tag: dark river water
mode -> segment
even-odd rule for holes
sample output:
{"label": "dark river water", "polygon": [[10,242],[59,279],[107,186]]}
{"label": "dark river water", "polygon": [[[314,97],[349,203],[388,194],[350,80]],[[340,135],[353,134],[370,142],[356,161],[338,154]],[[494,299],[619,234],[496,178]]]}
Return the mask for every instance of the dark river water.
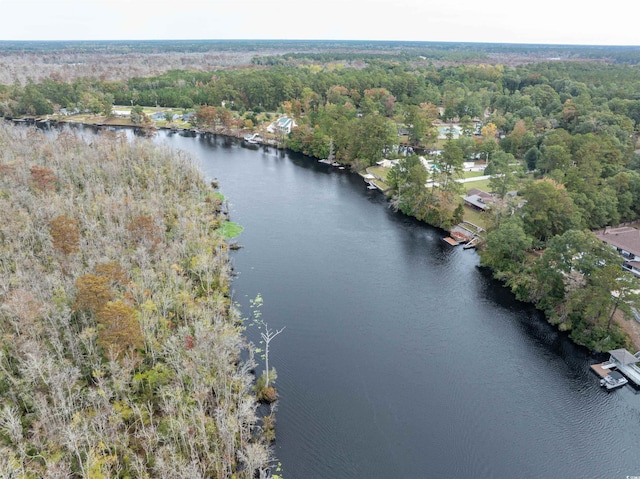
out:
{"label": "dark river water", "polygon": [[277,439],[274,448],[286,479],[373,478],[621,478],[640,474],[640,396],[628,386],[609,394],[603,391],[588,365],[597,361],[551,328],[532,307],[516,302],[511,295],[480,268],[476,251],[453,248],[442,242],[443,232],[392,212],[380,192],[367,190],[361,177],[320,164],[311,159],[270,149],[247,149],[238,142],[222,138],[186,137],[161,131],[155,141],[190,152],[208,179],[217,178],[230,203],[231,218],[246,228],[237,241],[245,247],[231,255],[238,275],[234,282],[234,297],[248,316],[248,300],[260,293],[264,299],[263,316],[271,328],[286,328],[271,344],[270,362],[278,371]]}

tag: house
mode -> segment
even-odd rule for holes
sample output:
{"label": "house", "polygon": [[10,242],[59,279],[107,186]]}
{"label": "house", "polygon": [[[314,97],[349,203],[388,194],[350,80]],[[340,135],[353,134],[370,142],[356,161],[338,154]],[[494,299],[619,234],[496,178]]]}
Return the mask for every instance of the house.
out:
{"label": "house", "polygon": [[272,123],[267,127],[267,132],[272,133],[289,134],[293,128],[297,126],[294,120],[284,116]]}
{"label": "house", "polygon": [[112,114],[117,117],[130,117],[131,115],[131,111],[129,110],[120,110],[114,109],[116,110],[112,110]]}
{"label": "house", "polygon": [[452,125],[441,125],[437,127],[438,131],[438,139],[445,139],[449,138],[449,136],[453,139],[458,139],[462,133],[462,129],[457,125],[450,124]]}
{"label": "house", "polygon": [[495,195],[476,188],[471,188],[463,198],[465,203],[473,208],[483,211],[487,211],[495,201],[496,199]]}
{"label": "house", "polygon": [[623,269],[632,272],[635,276],[640,277],[640,230],[630,227],[607,228],[595,233],[597,238],[614,247],[620,253],[624,260],[623,265]]}
{"label": "house", "polygon": [[397,164],[398,164],[398,160],[394,160],[384,159],[382,160],[377,162],[377,165],[384,168],[391,168]]}

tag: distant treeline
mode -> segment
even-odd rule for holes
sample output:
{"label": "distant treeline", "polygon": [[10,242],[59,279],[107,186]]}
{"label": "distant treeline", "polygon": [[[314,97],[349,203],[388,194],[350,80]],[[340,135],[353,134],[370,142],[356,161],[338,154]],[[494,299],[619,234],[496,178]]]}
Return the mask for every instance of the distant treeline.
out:
{"label": "distant treeline", "polygon": [[[603,60],[621,63],[640,63],[640,51],[637,47],[629,46],[515,44],[493,43],[395,41],[347,40],[212,40],[123,40],[101,41],[0,41],[0,56],[2,51],[38,53],[49,52],[116,53],[206,52],[235,51],[281,51],[284,57],[316,59],[354,59],[358,58],[383,59],[393,55],[402,58],[412,58],[423,57],[434,60],[458,61],[486,58],[490,55],[512,55],[548,58]],[[270,57],[272,62],[278,57]]]}

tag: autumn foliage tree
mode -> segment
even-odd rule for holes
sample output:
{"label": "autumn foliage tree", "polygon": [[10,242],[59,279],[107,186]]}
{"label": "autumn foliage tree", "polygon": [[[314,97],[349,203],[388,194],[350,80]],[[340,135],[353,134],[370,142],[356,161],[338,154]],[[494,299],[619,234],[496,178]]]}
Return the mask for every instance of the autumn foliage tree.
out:
{"label": "autumn foliage tree", "polygon": [[57,177],[54,172],[54,171],[48,168],[39,166],[33,166],[30,170],[31,177],[31,181],[34,187],[39,190],[44,191],[50,191],[55,189],[57,184]]}
{"label": "autumn foliage tree", "polygon": [[129,282],[128,274],[119,262],[115,261],[111,261],[109,262],[96,265],[95,270],[96,275],[107,278],[112,287],[125,287]]}
{"label": "autumn foliage tree", "polygon": [[80,234],[77,220],[63,215],[60,215],[50,221],[49,226],[54,249],[66,256],[76,252],[79,250]]}
{"label": "autumn foliage tree", "polygon": [[138,244],[142,244],[149,247],[150,250],[154,250],[157,245],[160,241],[160,233],[159,229],[156,225],[153,217],[149,215],[137,215],[131,220],[127,226],[127,228],[134,242]]}
{"label": "autumn foliage tree", "polygon": [[113,360],[119,358],[128,353],[132,353],[136,349],[142,347],[144,339],[134,308],[119,300],[112,302],[108,302],[97,312],[96,317],[98,325],[98,343],[108,357]]}
{"label": "autumn foliage tree", "polygon": [[76,280],[76,286],[77,290],[76,299],[74,306],[76,310],[86,310],[95,314],[101,310],[107,303],[113,299],[113,295],[109,283],[109,278],[106,276],[90,274],[85,274]]}

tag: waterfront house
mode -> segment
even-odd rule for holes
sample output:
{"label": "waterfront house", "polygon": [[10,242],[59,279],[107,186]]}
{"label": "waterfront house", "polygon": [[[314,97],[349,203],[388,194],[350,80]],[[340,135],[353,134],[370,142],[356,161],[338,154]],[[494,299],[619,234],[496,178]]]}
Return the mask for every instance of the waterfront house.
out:
{"label": "waterfront house", "polygon": [[112,109],[112,114],[117,117],[130,117],[131,115],[131,111],[129,110],[120,110],[114,109],[113,111]]}
{"label": "waterfront house", "polygon": [[272,123],[267,127],[267,132],[272,133],[289,134],[293,128],[297,126],[294,120],[284,116]]}
{"label": "waterfront house", "polygon": [[632,227],[620,227],[616,228],[606,228],[595,233],[596,237],[615,248],[623,258],[623,269],[632,272],[635,276],[640,277],[640,230]]}
{"label": "waterfront house", "polygon": [[377,162],[376,164],[381,167],[386,168],[391,168],[397,164],[398,164],[398,160],[394,160],[384,159],[382,160]]}
{"label": "waterfront house", "polygon": [[491,206],[495,201],[496,197],[492,194],[476,188],[471,188],[463,198],[465,203],[469,206],[473,208],[481,211],[485,211],[491,208]]}

